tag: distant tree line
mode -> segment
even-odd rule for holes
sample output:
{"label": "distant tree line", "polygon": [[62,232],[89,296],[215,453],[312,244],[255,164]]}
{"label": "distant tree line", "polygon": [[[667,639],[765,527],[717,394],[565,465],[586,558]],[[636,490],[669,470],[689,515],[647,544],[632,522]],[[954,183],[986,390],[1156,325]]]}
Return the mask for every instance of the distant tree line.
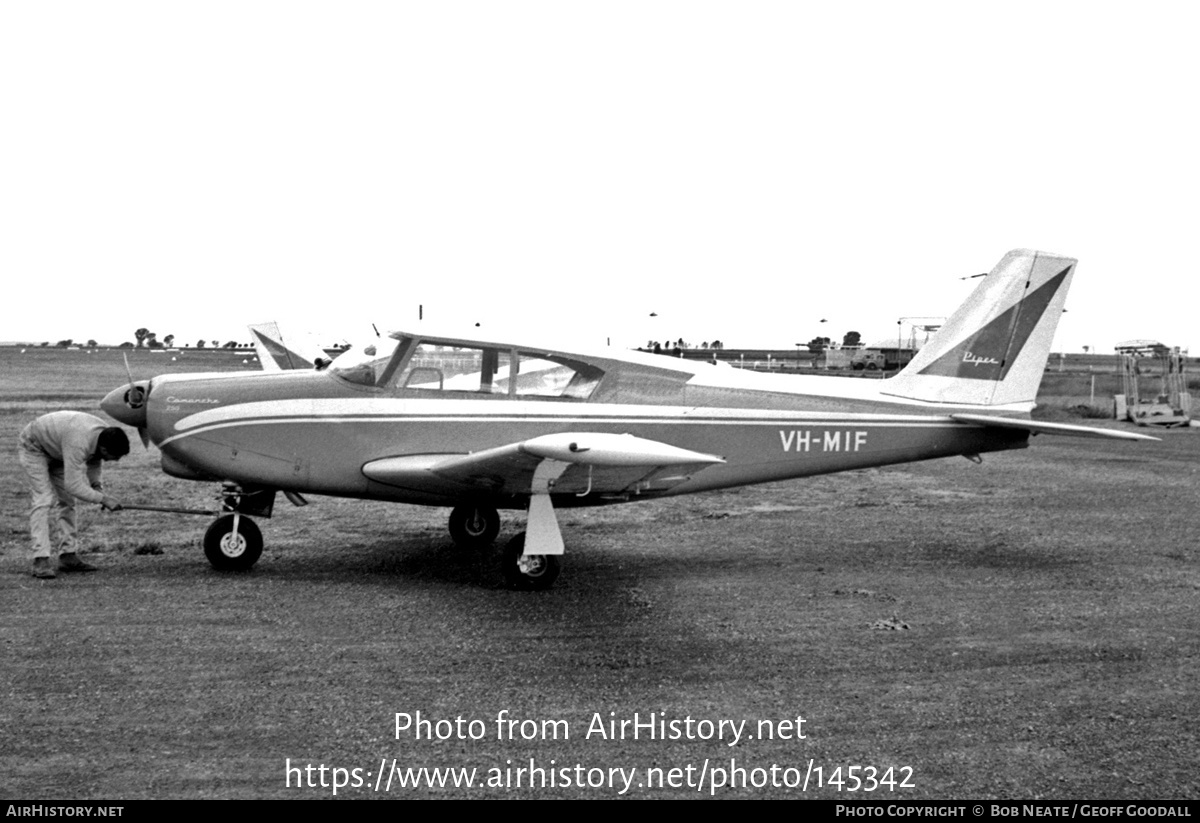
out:
{"label": "distant tree line", "polygon": [[[76,344],[73,339],[69,338],[57,342],[54,346],[61,348],[66,348],[77,345]],[[92,348],[98,346],[97,340],[89,339],[86,344],[87,347]],[[49,342],[47,341],[40,344],[41,347],[49,347]]]}
{"label": "distant tree line", "polygon": [[[695,346],[680,338],[673,342],[669,341],[665,343],[653,340],[648,341],[645,348],[640,348],[639,350],[662,354],[672,354],[677,356],[680,351],[693,348]],[[724,348],[724,344],[718,339],[714,339],[711,343],[706,340],[694,348],[704,349],[720,350]]]}
{"label": "distant tree line", "polygon": [[[645,348],[640,350],[677,356],[681,351],[693,348],[692,344],[681,338],[673,342],[648,341]],[[830,337],[817,336],[810,340],[806,345],[810,352],[819,353],[833,345]],[[861,345],[861,334],[856,331],[849,331],[843,337],[842,346],[847,347],[855,347]],[[723,342],[718,339],[711,342],[704,341],[697,348],[704,349],[721,350],[725,347]]]}
{"label": "distant tree line", "polygon": [[[119,344],[118,348],[151,348],[155,349],[175,347],[175,335],[171,334],[166,335],[160,342],[157,338],[157,334],[145,329],[140,329],[135,333],[136,343],[128,341]],[[54,342],[53,347],[60,348],[67,348],[75,346],[90,348],[96,348],[100,346],[96,339],[90,337],[86,343],[78,343],[71,337]],[[232,349],[253,347],[253,343],[242,343],[232,340],[220,345],[214,340],[211,348],[223,348]],[[207,339],[199,339],[195,345],[196,349],[203,349],[209,346]],[[42,341],[36,345],[41,348],[51,347],[50,341]],[[186,348],[191,344],[184,344]]]}
{"label": "distant tree line", "polygon": [[[174,346],[176,338],[173,334],[166,335],[160,342],[157,338],[157,333],[143,327],[134,332],[136,343],[130,342],[121,343],[120,348],[170,348]],[[220,346],[214,338],[211,344],[211,348],[224,348],[231,349],[252,347],[251,343],[241,343],[231,340]],[[200,350],[209,347],[209,341],[203,338],[198,340],[195,347]],[[184,344],[186,348],[190,344]]]}

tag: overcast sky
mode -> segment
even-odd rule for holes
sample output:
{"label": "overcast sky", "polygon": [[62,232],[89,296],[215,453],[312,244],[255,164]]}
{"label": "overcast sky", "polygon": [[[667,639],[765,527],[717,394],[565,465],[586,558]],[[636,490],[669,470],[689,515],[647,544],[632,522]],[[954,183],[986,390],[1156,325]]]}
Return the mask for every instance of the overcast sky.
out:
{"label": "overcast sky", "polygon": [[867,340],[896,338],[898,318],[948,315],[976,282],[961,277],[988,270],[1012,247],[1038,248],[1080,258],[1055,349],[1110,351],[1119,340],[1148,337],[1200,351],[1196,266],[1200,132],[1196,5],[1187,3],[737,2],[213,2],[13,2],[0,3],[0,263],[5,285],[0,340],[130,340],[141,325],[180,341],[246,339],[245,324],[271,320],[338,339],[370,329],[412,327],[422,304],[426,320],[523,326],[534,341],[542,331],[631,347],[653,339],[779,347],[857,329]]}

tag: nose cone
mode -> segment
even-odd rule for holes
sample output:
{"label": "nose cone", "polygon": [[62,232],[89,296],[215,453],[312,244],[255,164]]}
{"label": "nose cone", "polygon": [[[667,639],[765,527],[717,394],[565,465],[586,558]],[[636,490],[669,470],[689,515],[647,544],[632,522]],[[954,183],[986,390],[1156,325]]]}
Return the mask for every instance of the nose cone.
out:
{"label": "nose cone", "polygon": [[141,429],[146,426],[146,412],[145,405],[149,391],[149,381],[138,381],[112,390],[100,403],[101,410],[120,423]]}

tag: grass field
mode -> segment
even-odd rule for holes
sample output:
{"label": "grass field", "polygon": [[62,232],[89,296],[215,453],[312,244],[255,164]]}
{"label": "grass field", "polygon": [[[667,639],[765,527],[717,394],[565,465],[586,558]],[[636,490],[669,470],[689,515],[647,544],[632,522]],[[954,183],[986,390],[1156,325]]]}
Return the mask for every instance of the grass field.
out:
{"label": "grass field", "polygon": [[[28,575],[27,492],[15,459],[0,465],[0,644],[0,797],[38,800],[330,797],[337,767],[340,798],[618,797],[641,797],[1192,799],[1200,797],[1198,558],[1200,430],[1164,431],[1159,443],[1115,443],[1040,436],[1028,450],[987,456],[982,467],[954,459],[562,515],[568,552],[557,587],[541,594],[506,591],[492,558],[457,551],[447,537],[444,510],[322,498],[299,510],[281,501],[263,526],[268,548],[252,573],[216,574],[198,548],[207,519],[129,511],[103,515],[88,508],[83,542],[101,572],[40,582]],[[0,440],[14,447],[18,429],[41,412],[63,408],[95,411],[99,396],[126,379],[120,353],[0,350]],[[135,452],[106,471],[107,486],[124,501],[206,508],[215,488],[169,479],[158,470],[156,450]],[[695,721],[747,721],[740,739],[651,739],[605,739],[595,720],[679,720],[678,732],[707,730]],[[256,366],[224,353],[136,354],[133,374]],[[397,767],[475,769],[475,787],[382,788],[394,761]],[[813,785],[809,761],[828,779],[835,768],[868,767],[912,786],[879,785],[871,793]],[[396,732],[396,715],[478,723],[439,741]],[[532,758],[548,785],[510,787]],[[751,785],[713,788],[714,777],[740,778]],[[526,725],[496,726],[501,713]],[[520,529],[514,517],[500,539]]]}

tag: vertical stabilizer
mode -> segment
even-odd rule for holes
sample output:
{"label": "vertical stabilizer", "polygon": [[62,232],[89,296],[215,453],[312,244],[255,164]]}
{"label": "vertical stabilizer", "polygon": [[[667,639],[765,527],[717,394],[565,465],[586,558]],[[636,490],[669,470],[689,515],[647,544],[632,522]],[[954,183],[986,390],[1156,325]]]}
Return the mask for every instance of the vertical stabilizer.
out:
{"label": "vertical stabilizer", "polygon": [[1015,250],[1008,253],[901,373],[884,384],[883,393],[916,400],[961,405],[989,405],[1028,404],[1035,400],[1076,263],[1074,259],[1032,250]]}
{"label": "vertical stabilizer", "polygon": [[283,342],[283,336],[276,322],[250,324],[248,328],[253,336],[255,348],[263,371],[276,371],[314,368],[315,358],[320,356],[308,352],[301,354]]}

